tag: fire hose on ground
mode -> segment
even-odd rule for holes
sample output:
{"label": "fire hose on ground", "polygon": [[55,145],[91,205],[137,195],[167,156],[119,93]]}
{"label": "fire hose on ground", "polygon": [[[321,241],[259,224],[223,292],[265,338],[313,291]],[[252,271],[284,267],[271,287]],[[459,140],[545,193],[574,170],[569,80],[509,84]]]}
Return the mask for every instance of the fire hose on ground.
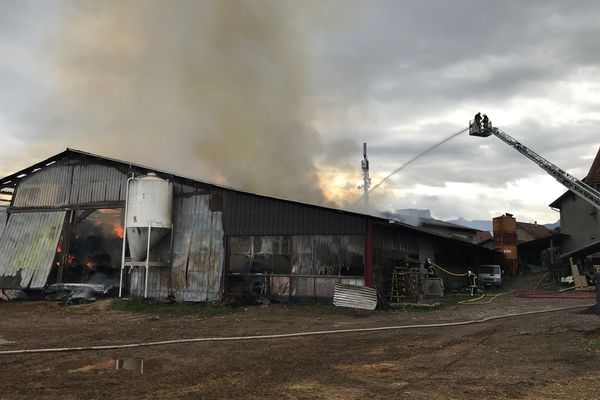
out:
{"label": "fire hose on ground", "polygon": [[435,267],[439,269],[445,273],[452,276],[459,277],[463,277],[472,275],[474,274],[470,271],[469,271],[466,273],[461,274],[453,273],[449,271],[434,263],[428,258],[426,261],[426,265],[428,264]]}
{"label": "fire hose on ground", "polygon": [[[529,292],[517,293],[516,296],[521,298],[536,299],[554,299],[577,300],[590,300],[595,298],[594,296],[578,295],[564,295],[554,292],[537,292],[533,293]],[[488,302],[476,302],[487,296],[483,294],[479,297],[461,301],[458,304],[476,305],[489,304],[498,297],[508,294],[513,293],[512,291],[510,292],[502,293],[492,296]],[[435,267],[447,274],[452,276],[459,277],[471,276],[475,275],[471,271],[461,274],[453,273],[432,262],[427,258],[427,264]],[[542,277],[534,288],[534,289],[538,288],[541,283],[548,273],[546,273]],[[567,290],[575,289],[575,287],[566,289]],[[561,290],[565,292],[565,289]]]}
{"label": "fire hose on ground", "polygon": [[581,300],[588,300],[595,299],[595,296],[591,295],[563,295],[559,293],[555,292],[526,292],[522,293],[519,293],[515,295],[520,298],[537,299],[560,299]]}
{"label": "fire hose on ground", "polygon": [[135,343],[73,347],[8,350],[0,351],[0,355],[36,354],[43,353],[52,353],[86,351],[95,351],[124,349],[192,343],[211,342],[222,342],[245,341],[275,339],[343,334],[373,332],[397,330],[419,329],[448,327],[479,324],[502,319],[548,313],[593,306],[594,304],[581,305],[555,308],[551,309],[513,313],[495,316],[487,317],[480,319],[454,322],[427,324],[386,326],[380,327],[333,330],[301,332],[281,334],[225,337],[206,337]]}
{"label": "fire hose on ground", "polygon": [[[433,266],[437,268],[447,274],[452,276],[459,277],[467,277],[471,278],[471,283],[470,287],[471,291],[471,296],[474,296],[474,293],[479,290],[479,286],[477,284],[476,274],[472,273],[470,270],[466,273],[459,274],[451,272],[434,263],[427,257],[425,264],[427,266]],[[486,303],[472,303],[486,296],[483,293],[481,296],[474,299],[464,300],[457,304],[488,304]]]}

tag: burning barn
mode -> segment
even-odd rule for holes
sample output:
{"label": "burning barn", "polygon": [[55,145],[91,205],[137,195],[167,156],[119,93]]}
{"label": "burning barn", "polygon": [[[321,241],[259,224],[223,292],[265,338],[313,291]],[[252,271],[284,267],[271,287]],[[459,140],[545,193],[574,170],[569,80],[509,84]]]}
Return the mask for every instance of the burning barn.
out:
{"label": "burning barn", "polygon": [[494,252],[468,242],[447,237],[391,220],[233,190],[122,161],[68,149],[59,154],[0,180],[1,201],[6,207],[6,214],[0,214],[1,226],[5,224],[0,240],[0,289],[45,290],[52,285],[100,285],[122,295],[156,297],[172,296],[183,301],[218,301],[227,293],[253,292],[276,297],[332,298],[334,283],[375,286],[384,294],[389,291],[391,271],[400,263],[418,264],[427,257],[456,271],[489,262]]}

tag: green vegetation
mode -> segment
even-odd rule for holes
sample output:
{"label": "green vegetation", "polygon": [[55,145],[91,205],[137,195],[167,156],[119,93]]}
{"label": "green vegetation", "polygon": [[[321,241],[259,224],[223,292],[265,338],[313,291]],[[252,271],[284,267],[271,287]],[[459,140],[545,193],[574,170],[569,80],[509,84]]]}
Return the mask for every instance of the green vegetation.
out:
{"label": "green vegetation", "polygon": [[600,351],[600,338],[593,338],[595,339],[590,339],[586,341],[586,348],[592,351]]}
{"label": "green vegetation", "polygon": [[172,315],[174,316],[189,315],[209,317],[245,312],[246,308],[235,308],[223,306],[215,306],[203,304],[175,303],[168,303],[142,300],[140,299],[112,299],[111,310],[138,313],[143,313],[159,315]]}

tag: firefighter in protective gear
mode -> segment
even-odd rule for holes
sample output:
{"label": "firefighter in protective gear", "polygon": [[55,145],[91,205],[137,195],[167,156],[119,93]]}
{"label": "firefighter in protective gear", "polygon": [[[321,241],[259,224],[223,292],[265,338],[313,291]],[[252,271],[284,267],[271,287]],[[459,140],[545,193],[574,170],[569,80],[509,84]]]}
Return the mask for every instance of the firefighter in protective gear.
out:
{"label": "firefighter in protective gear", "polygon": [[474,297],[477,293],[479,289],[478,284],[478,279],[476,274],[469,270],[467,274],[469,281],[470,295]]}
{"label": "firefighter in protective gear", "polygon": [[486,114],[483,114],[482,123],[481,121],[483,130],[485,130],[489,129],[490,126],[489,121],[490,123],[489,119]]}
{"label": "firefighter in protective gear", "polygon": [[481,113],[479,112],[475,115],[474,119],[474,123],[476,127],[478,132],[481,132],[482,124],[481,126],[482,118]]}

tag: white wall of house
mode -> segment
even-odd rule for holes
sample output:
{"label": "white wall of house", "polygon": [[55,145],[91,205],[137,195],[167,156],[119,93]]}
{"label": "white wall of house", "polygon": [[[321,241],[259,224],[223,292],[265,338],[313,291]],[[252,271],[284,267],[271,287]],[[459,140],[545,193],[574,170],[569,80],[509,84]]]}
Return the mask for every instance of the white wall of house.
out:
{"label": "white wall of house", "polygon": [[563,241],[560,252],[565,253],[584,246],[594,241],[600,240],[600,210],[590,204],[574,194],[570,193],[562,199],[560,212],[561,218],[561,232],[570,236]]}

